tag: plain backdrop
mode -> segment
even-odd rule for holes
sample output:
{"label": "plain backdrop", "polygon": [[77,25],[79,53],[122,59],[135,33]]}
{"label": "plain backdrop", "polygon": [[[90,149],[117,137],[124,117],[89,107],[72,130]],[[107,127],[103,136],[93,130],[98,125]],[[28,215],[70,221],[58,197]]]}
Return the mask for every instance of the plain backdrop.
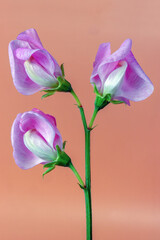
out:
{"label": "plain backdrop", "polygon": [[1,31],[0,44],[0,79],[1,83],[0,102],[1,117],[0,132],[1,161],[0,166],[0,240],[62,240],[67,239],[85,240],[85,212],[84,195],[71,171],[65,168],[59,167],[42,179],[43,170],[41,165],[25,171],[18,168],[13,159],[10,138],[10,132],[13,121],[18,113],[28,111],[35,107],[56,117],[58,126],[64,140],[67,140],[66,151],[70,156],[74,164],[84,179],[84,140],[83,129],[78,108],[74,104],[74,98],[69,94],[57,93],[53,96],[41,101],[42,92],[29,96],[22,96],[14,87],[10,71],[8,56],[8,43],[17,37],[19,33],[32,27],[36,29],[44,46],[57,60],[59,64],[64,63],[66,77],[70,82],[83,103],[88,122],[93,111],[95,96],[90,81],[92,66],[99,44],[106,42],[111,42],[112,52],[116,50],[125,39],[129,38],[133,40],[132,51],[143,69],[153,82],[155,89],[153,95],[144,101],[136,103],[132,102],[130,107],[123,105],[110,105],[98,113],[95,123],[96,127],[92,133],[91,146],[93,222],[93,232],[94,240],[160,240],[160,234],[160,106],[160,33],[159,29],[160,23],[160,1],[156,0],[72,0],[29,0],[25,1],[15,0],[2,0],[0,10],[0,27]]}

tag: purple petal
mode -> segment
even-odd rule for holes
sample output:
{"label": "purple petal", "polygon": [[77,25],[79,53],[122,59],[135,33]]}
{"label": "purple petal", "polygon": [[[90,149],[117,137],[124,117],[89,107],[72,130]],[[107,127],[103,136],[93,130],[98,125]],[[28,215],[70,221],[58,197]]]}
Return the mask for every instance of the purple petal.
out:
{"label": "purple petal", "polygon": [[132,41],[131,39],[127,39],[121,44],[120,48],[107,58],[105,62],[107,63],[114,62],[122,60],[124,60],[125,57],[130,53],[132,45]]}
{"label": "purple petal", "polygon": [[59,83],[58,82],[55,76],[48,73],[47,72],[34,58],[30,58],[29,60],[25,61],[24,65],[25,69],[25,70],[27,74],[31,80],[44,88],[44,87],[51,88],[57,87]]}
{"label": "purple petal", "polygon": [[[101,44],[97,53],[95,62],[94,63],[94,68],[91,77],[91,83],[95,83],[99,92],[102,93],[103,91],[103,87],[104,83],[108,76],[117,66],[119,61],[124,59],[129,53],[131,50],[132,43],[131,39],[128,39],[124,41],[118,50],[111,55],[110,54],[110,45],[109,43],[103,44]],[[101,84],[100,82],[101,80]]]}
{"label": "purple petal", "polygon": [[31,129],[35,129],[41,134],[51,147],[53,147],[53,143],[55,136],[55,130],[53,126],[48,120],[48,119],[38,113],[30,111],[25,113],[24,113],[21,118],[21,120],[20,127],[22,131],[26,132]]}
{"label": "purple petal", "polygon": [[18,59],[26,61],[27,60],[32,57],[32,59],[33,59],[45,69],[45,71],[52,75],[54,74],[55,69],[55,65],[53,60],[52,59],[50,54],[44,49],[43,50],[37,49],[20,48],[19,47],[16,51],[16,56]]}
{"label": "purple petal", "polygon": [[114,98],[113,96],[112,100],[115,100],[122,101],[129,106],[130,106],[130,101],[127,99],[123,97],[118,97]]}
{"label": "purple petal", "polygon": [[106,61],[105,60],[109,55],[110,57],[111,52],[110,45],[110,43],[102,43],[99,47],[98,52],[97,50],[97,54],[95,58],[95,62],[93,63],[93,67],[96,68],[102,61]]}
{"label": "purple petal", "polygon": [[16,57],[16,50],[19,48],[30,48],[29,44],[26,42],[25,42],[18,40],[13,40],[15,41],[11,41],[9,45],[9,57],[11,69],[11,72],[13,79],[14,84],[17,90],[21,93],[25,95],[28,95],[33,94],[38,91],[42,89],[44,88],[40,86],[32,81],[27,75],[25,71],[24,65],[24,61],[20,60]]}
{"label": "purple petal", "polygon": [[31,48],[36,48],[43,49],[43,47],[38,35],[35,29],[31,28],[32,29],[29,29],[19,34],[17,38],[18,40],[22,40],[28,42],[30,44]]}
{"label": "purple petal", "polygon": [[43,161],[45,160],[39,158],[33,154],[33,153],[28,150],[24,144],[23,139],[24,132],[21,132],[20,127],[19,129],[20,121],[22,114],[18,114],[12,126],[11,135],[11,140],[14,151],[13,154],[15,161],[18,166],[23,169],[28,169],[33,167],[40,163],[44,163],[47,161]]}
{"label": "purple petal", "polygon": [[153,85],[149,78],[146,75],[134,57],[134,56],[131,51],[127,56],[125,61],[127,61],[128,65],[126,72],[126,77],[125,75],[124,81],[120,88],[115,94],[115,96],[119,97],[123,97],[130,100],[135,101],[140,101],[145,99],[151,95],[154,89]]}
{"label": "purple petal", "polygon": [[54,149],[56,146],[56,145],[60,145],[58,146],[62,149],[63,144],[62,137],[59,131],[56,126],[56,120],[52,115],[46,114],[39,110],[37,109],[36,109],[31,110],[37,112],[37,110],[38,110],[38,113],[47,119],[53,127],[55,131],[55,136],[53,144]]}
{"label": "purple petal", "polygon": [[60,138],[60,148],[62,145],[62,138],[60,133],[56,126],[54,125],[54,121],[52,117],[41,112],[35,112],[35,110],[29,112],[27,112],[22,115],[21,120],[21,124],[20,126],[21,130],[25,132],[31,129],[35,129],[41,134],[51,147],[53,147],[54,140],[56,135],[58,135]]}
{"label": "purple petal", "polygon": [[102,62],[101,63],[98,68],[98,73],[102,81],[102,85],[103,85],[105,81],[108,76],[117,66],[119,61],[123,61],[126,56],[130,53],[131,49],[132,43],[131,39],[128,39],[124,41],[118,50],[111,55],[109,56]]}
{"label": "purple petal", "polygon": [[56,60],[54,59],[52,55],[49,56],[51,57],[53,62],[54,62],[54,74],[57,79],[58,76],[62,76],[62,72],[60,67]]}
{"label": "purple petal", "polygon": [[56,125],[56,119],[51,115],[43,113],[43,112],[36,108],[33,108],[32,111],[33,112],[37,113],[41,115],[45,118],[47,118],[49,122],[54,126],[52,127],[56,127],[57,123]]}
{"label": "purple petal", "polygon": [[55,136],[53,144],[53,146],[56,150],[55,146],[56,148],[56,145],[60,145],[58,146],[62,149],[63,144],[62,137],[59,131],[56,126],[56,120],[52,115],[46,114],[41,111],[38,109],[34,108],[33,110],[32,108],[32,111],[39,114],[48,120],[53,127],[55,131]]}

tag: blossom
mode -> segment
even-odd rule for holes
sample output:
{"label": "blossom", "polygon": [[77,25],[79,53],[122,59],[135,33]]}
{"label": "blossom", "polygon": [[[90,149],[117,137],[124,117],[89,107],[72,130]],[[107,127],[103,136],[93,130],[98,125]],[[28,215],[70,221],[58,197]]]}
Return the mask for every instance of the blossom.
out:
{"label": "blossom", "polygon": [[130,104],[129,100],[136,101],[140,101],[145,99],[151,95],[154,89],[153,85],[149,78],[146,75],[136,60],[131,50],[132,43],[131,39],[126,39],[122,44],[118,50],[111,54],[110,43],[104,43],[100,45],[93,65],[93,70],[90,81],[95,87],[97,92],[101,97],[105,97],[109,95],[113,101],[116,100],[124,102]]}
{"label": "blossom", "polygon": [[62,76],[62,71],[56,60],[52,57],[48,51],[44,49],[35,29],[29,29],[19,34],[16,40],[11,41],[9,44],[9,57],[11,69],[11,73],[13,78],[14,85],[19,92],[25,95],[29,95],[33,94],[38,91],[45,89],[52,88],[57,88],[59,84],[57,78]]}
{"label": "blossom", "polygon": [[60,133],[56,125],[56,121],[54,117],[50,115],[46,114],[41,111],[37,109],[33,109],[30,111],[26,112],[22,114],[18,114],[12,126],[11,137],[12,144],[13,148],[13,155],[16,163],[20,168],[24,169],[28,169],[33,167],[38,164],[42,163],[45,164],[54,162],[57,158],[58,154],[57,149],[57,145],[60,152],[63,147],[62,138]]}

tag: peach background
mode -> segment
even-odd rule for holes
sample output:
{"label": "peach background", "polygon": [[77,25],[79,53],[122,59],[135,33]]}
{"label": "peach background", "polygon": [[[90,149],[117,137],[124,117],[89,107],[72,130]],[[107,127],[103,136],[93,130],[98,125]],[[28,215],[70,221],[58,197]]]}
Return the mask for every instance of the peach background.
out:
{"label": "peach background", "polygon": [[64,139],[67,143],[66,149],[80,173],[84,178],[84,143],[83,130],[78,109],[74,106],[74,101],[69,94],[58,94],[45,100],[41,101],[41,92],[31,96],[24,96],[18,93],[13,85],[9,66],[7,49],[9,41],[16,38],[19,33],[33,26],[37,31],[46,49],[56,58],[59,63],[65,62],[65,71],[68,79],[79,96],[85,108],[88,121],[91,116],[93,109],[94,98],[93,89],[89,82],[93,61],[100,43],[110,41],[112,45],[112,51],[116,50],[126,38],[131,38],[133,42],[133,52],[144,70],[154,83],[155,89],[154,94],[146,100],[138,103],[131,103],[131,107],[111,105],[99,113],[95,123],[98,125],[92,133],[92,181],[93,215],[93,234],[95,240],[160,240],[160,116],[160,87],[159,83],[160,55],[160,20],[159,16],[160,0],[136,0],[132,1],[122,0],[67,0],[29,0],[25,1],[15,0],[2,0],[0,11],[1,42],[0,46],[1,80],[1,122],[0,126],[1,140],[0,203],[0,240],[30,240],[73,239],[80,240],[85,239],[85,210],[83,193],[77,185],[76,180],[70,170],[58,167],[43,180],[41,176],[43,171],[40,165],[26,172],[18,168],[13,160],[10,139],[10,131],[13,120],[19,112],[24,112],[36,107],[55,116]]}

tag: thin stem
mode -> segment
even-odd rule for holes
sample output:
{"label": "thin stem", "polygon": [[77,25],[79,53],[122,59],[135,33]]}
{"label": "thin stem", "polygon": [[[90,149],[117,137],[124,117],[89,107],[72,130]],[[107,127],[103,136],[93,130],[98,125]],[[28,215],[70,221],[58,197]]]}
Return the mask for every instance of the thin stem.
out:
{"label": "thin stem", "polygon": [[78,107],[82,106],[80,101],[78,97],[74,91],[72,88],[71,93],[75,99],[77,103]]}
{"label": "thin stem", "polygon": [[82,120],[84,128],[84,130],[87,129],[87,124],[84,111],[83,107],[78,97],[72,88],[71,92],[72,96],[73,96],[77,103],[78,108],[79,108]]}
{"label": "thin stem", "polygon": [[71,162],[70,162],[69,166],[70,168],[73,172],[79,182],[80,185],[83,189],[85,186],[85,185],[81,177]]}
{"label": "thin stem", "polygon": [[95,108],[90,122],[89,125],[90,130],[91,129],[93,125],[93,123],[95,119],[98,112],[98,110],[99,109]]}
{"label": "thin stem", "polygon": [[[71,92],[71,93],[76,101],[80,112],[83,124],[85,135],[85,183],[86,185],[84,187],[85,200],[86,210],[86,239],[88,240],[92,240],[92,216],[91,197],[91,177],[90,158],[90,133],[91,129],[89,128],[88,128],[85,115],[84,110],[80,101],[78,97],[72,89]],[[94,118],[92,121],[92,125],[94,120]]]}
{"label": "thin stem", "polygon": [[86,184],[86,188],[84,190],[85,195],[86,211],[86,239],[88,240],[92,240],[92,214],[91,197],[91,174],[90,157],[90,130],[87,128],[85,131],[85,170]]}

